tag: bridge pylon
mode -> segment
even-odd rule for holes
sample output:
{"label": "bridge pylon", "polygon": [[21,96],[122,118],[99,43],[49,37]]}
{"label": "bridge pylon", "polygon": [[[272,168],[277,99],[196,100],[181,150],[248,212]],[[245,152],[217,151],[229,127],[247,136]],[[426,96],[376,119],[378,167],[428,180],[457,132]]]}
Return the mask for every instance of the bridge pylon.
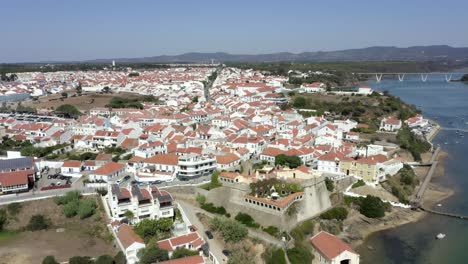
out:
{"label": "bridge pylon", "polygon": [[421,80],[424,82],[426,82],[428,78],[428,74],[421,74]]}
{"label": "bridge pylon", "polygon": [[452,73],[448,74],[445,74],[445,78],[447,82],[450,82],[452,77]]}
{"label": "bridge pylon", "polygon": [[404,79],[405,75],[406,74],[398,74],[398,78],[401,83]]}
{"label": "bridge pylon", "polygon": [[376,74],[376,80],[378,83],[381,82],[381,81],[383,74]]}

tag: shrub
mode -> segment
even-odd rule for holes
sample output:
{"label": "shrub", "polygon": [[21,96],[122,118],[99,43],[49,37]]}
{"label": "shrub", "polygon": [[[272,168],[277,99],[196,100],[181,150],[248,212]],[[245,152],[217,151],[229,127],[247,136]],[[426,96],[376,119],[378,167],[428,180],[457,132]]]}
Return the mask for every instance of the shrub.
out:
{"label": "shrub", "polygon": [[8,213],[12,216],[16,216],[20,212],[22,208],[22,204],[20,203],[12,203],[7,205],[7,209]]}
{"label": "shrub", "polygon": [[78,216],[82,219],[92,216],[95,212],[96,207],[97,207],[96,203],[94,199],[86,199],[88,200],[81,201],[79,204],[78,212]]}
{"label": "shrub", "polygon": [[360,201],[360,213],[370,218],[379,218],[384,216],[386,207],[385,203],[379,198],[374,196],[368,195]]}
{"label": "shrub", "polygon": [[57,262],[54,256],[47,256],[43,259],[42,264],[59,264],[58,260]]}
{"label": "shrub", "polygon": [[334,184],[333,180],[329,179],[330,178],[325,178],[325,183],[326,187],[329,192],[333,192],[334,188]]}
{"label": "shrub", "polygon": [[68,203],[72,201],[78,201],[81,197],[81,195],[79,191],[72,191],[68,192],[63,196],[56,197],[54,198],[55,202],[59,205],[63,205]]}
{"label": "shrub", "polygon": [[102,255],[100,256],[96,259],[94,263],[97,264],[114,264],[114,260],[111,256],[107,255]]}
{"label": "shrub", "polygon": [[263,231],[269,234],[274,237],[278,237],[279,233],[279,229],[277,227],[273,226],[269,226],[265,228],[263,228]]}
{"label": "shrub", "polygon": [[242,240],[246,235],[247,237],[248,232],[247,228],[242,224],[232,219],[229,219],[225,217],[216,217],[210,220],[210,227],[215,231],[219,231],[223,237],[226,242],[238,242]]}
{"label": "shrub", "polygon": [[46,229],[51,225],[50,220],[43,216],[44,215],[36,214],[38,215],[33,215],[30,219],[30,220],[26,228],[28,229],[26,230],[34,231]]}
{"label": "shrub", "polygon": [[114,258],[114,263],[117,264],[125,264],[127,263],[126,258],[122,251],[119,251]]}
{"label": "shrub", "polygon": [[73,200],[64,205],[62,209],[64,215],[68,218],[75,217],[73,216],[77,215],[78,211],[80,205],[78,200]]}
{"label": "shrub", "polygon": [[96,188],[96,192],[100,195],[103,196],[107,195],[108,191],[107,189],[103,188],[98,188],[97,190]]}
{"label": "shrub", "polygon": [[342,207],[337,207],[330,209],[320,215],[320,218],[328,220],[334,219],[342,221],[346,219],[348,215],[348,211],[346,208]]}
{"label": "shrub", "polygon": [[149,241],[151,238],[156,237],[160,234],[169,232],[171,230],[173,223],[172,219],[168,218],[163,218],[155,220],[150,219],[146,219],[140,222],[136,225],[134,229],[136,234],[137,234],[145,240],[145,241]]}
{"label": "shrub", "polygon": [[196,197],[196,201],[198,202],[200,206],[206,203],[206,196],[202,195],[204,194],[197,193]]}
{"label": "shrub", "polygon": [[266,261],[267,264],[286,264],[286,258],[285,254],[283,250],[279,248],[279,249],[274,250]]}
{"label": "shrub", "polygon": [[69,264],[93,264],[94,262],[91,257],[85,256],[74,256],[69,259]]}
{"label": "shrub", "polygon": [[287,250],[287,255],[290,263],[293,264],[309,264],[311,263],[313,259],[313,255],[311,253],[307,248],[295,246],[294,248]]}
{"label": "shrub", "polygon": [[224,207],[220,206],[221,207],[217,207],[212,203],[206,203],[202,205],[201,208],[211,213],[219,214],[221,215],[225,215],[227,213]]}
{"label": "shrub", "polygon": [[255,228],[259,228],[260,226],[259,224],[255,222],[253,218],[249,215],[244,213],[239,212],[234,219],[245,225],[249,227]]}
{"label": "shrub", "polygon": [[198,251],[194,250],[190,250],[186,248],[177,248],[173,253],[171,258],[174,259],[182,258],[184,257],[198,255],[199,253]]}
{"label": "shrub", "polygon": [[140,262],[138,263],[144,264],[148,264],[157,263],[162,261],[169,260],[169,256],[168,251],[161,249],[160,249],[156,246],[150,246],[140,251],[141,253]]}
{"label": "shrub", "polygon": [[351,188],[356,188],[366,185],[364,181],[361,179],[359,180],[351,186],[353,187]]}
{"label": "shrub", "polygon": [[0,209],[0,231],[4,230],[3,229],[3,227],[7,222],[7,215],[5,209]]}

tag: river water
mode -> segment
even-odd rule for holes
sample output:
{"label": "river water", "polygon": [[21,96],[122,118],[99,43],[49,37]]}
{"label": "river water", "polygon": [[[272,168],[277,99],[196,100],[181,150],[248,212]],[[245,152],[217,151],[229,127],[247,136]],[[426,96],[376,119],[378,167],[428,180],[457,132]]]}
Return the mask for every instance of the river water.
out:
{"label": "river water", "polygon": [[[361,263],[377,263],[381,264],[394,263],[435,263],[468,263],[468,220],[463,220],[433,215],[428,215],[420,221],[395,228],[375,233],[368,237],[362,246],[357,249],[361,255]],[[387,90],[392,94],[401,98],[406,102],[416,105],[423,111],[423,115],[438,122],[443,127],[450,127],[460,129],[468,129],[468,85],[458,82],[446,82],[444,75],[431,75],[426,82],[422,82],[420,76],[406,76],[403,82],[393,79],[384,79],[379,83],[373,80],[368,81],[367,84],[376,90],[382,91]],[[463,137],[456,131],[442,131],[436,137],[433,142],[441,145],[443,150],[448,153],[448,157],[445,161],[445,176],[433,178],[433,182],[453,189],[456,193],[451,197],[441,202],[442,206],[436,209],[468,216],[468,133],[464,133]],[[447,234],[444,240],[436,240],[435,236],[441,232]],[[453,79],[459,79],[462,75],[456,74]]]}

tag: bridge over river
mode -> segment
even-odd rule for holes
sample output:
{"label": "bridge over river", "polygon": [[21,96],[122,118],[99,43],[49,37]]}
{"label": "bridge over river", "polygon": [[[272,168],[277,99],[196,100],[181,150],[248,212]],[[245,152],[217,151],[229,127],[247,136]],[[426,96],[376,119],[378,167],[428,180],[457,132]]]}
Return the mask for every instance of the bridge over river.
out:
{"label": "bridge over river", "polygon": [[434,75],[443,75],[445,76],[445,80],[448,82],[452,81],[452,78],[454,74],[460,75],[467,74],[463,72],[370,72],[368,73],[363,72],[359,73],[353,73],[359,75],[371,76],[375,76],[377,82],[381,81],[383,76],[385,75],[390,76],[397,76],[399,81],[404,81],[406,75],[419,75],[421,79],[421,81],[425,82],[427,81],[429,76]]}

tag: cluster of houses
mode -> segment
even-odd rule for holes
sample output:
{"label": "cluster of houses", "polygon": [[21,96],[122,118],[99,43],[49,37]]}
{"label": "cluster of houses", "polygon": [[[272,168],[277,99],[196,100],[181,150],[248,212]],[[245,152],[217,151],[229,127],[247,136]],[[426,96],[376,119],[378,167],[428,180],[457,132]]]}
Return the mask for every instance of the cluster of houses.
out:
{"label": "cluster of houses", "polygon": [[[204,83],[217,69],[208,67],[188,68],[182,67],[144,71],[129,76],[128,72],[112,71],[38,73],[22,73],[16,86],[31,92],[32,87],[46,93],[54,93],[81,85],[84,91],[97,92],[108,86],[113,91],[156,95],[160,100],[159,104],[143,103],[144,109],[116,109],[95,107],[77,119],[53,118],[36,118],[35,122],[13,115],[0,115],[0,124],[9,138],[20,142],[29,141],[36,147],[64,146],[50,154],[59,154],[65,151],[100,153],[92,160],[63,160],[59,167],[64,176],[80,177],[85,173],[91,182],[108,183],[107,203],[113,223],[113,229],[131,264],[138,261],[136,252],[145,246],[130,226],[142,220],[175,216],[172,195],[151,185],[144,187],[136,185],[120,186],[115,183],[125,174],[131,174],[137,183],[153,183],[191,180],[212,175],[215,170],[222,171],[220,181],[230,184],[248,184],[260,179],[250,171],[244,171],[246,161],[274,165],[277,156],[297,156],[303,165],[293,171],[275,170],[273,177],[267,171],[262,179],[270,177],[296,179],[356,177],[370,183],[377,183],[398,172],[403,166],[402,158],[388,154],[388,150],[380,145],[362,144],[358,129],[364,125],[349,119],[330,120],[320,116],[304,117],[294,109],[282,110],[288,98],[280,92],[287,77],[270,75],[257,71],[226,67],[219,71],[207,96],[204,91]],[[34,180],[34,158],[0,159],[0,186],[2,193],[25,191]],[[320,263],[358,263],[359,258],[354,251],[331,235],[321,233],[310,240],[320,255]],[[296,201],[304,199],[304,193],[296,192],[281,199],[244,196],[246,202],[281,212]],[[198,250],[205,242],[196,232],[188,231],[180,236],[159,242],[160,247],[172,251],[182,246]],[[380,130],[394,132],[402,127],[402,121],[394,117],[386,117],[381,120]],[[326,84],[317,82],[300,86],[305,93],[326,93]],[[410,128],[425,127],[429,123],[420,114],[404,121]],[[351,93],[368,95],[373,92],[371,87],[359,87]],[[120,149],[121,156],[102,153],[108,149]],[[132,212],[132,219],[125,215],[127,211]]]}

